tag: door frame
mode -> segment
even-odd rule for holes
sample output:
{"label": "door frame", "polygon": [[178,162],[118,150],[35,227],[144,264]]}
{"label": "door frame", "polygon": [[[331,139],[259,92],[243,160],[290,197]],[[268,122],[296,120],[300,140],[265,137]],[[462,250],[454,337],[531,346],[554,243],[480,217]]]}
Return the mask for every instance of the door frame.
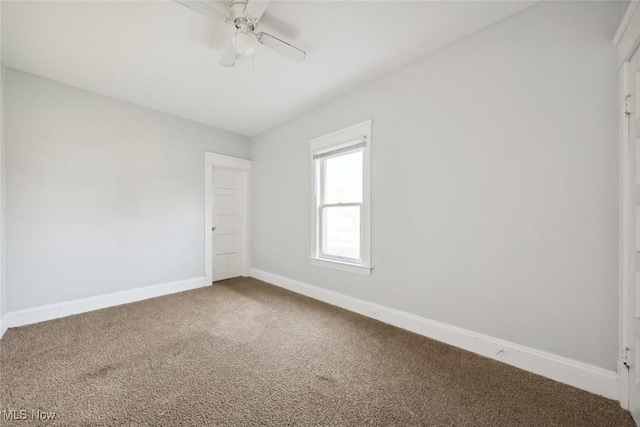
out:
{"label": "door frame", "polygon": [[213,284],[213,239],[214,187],[213,183],[214,175],[214,168],[218,167],[240,171],[241,181],[241,189],[243,196],[241,200],[242,229],[241,256],[241,271],[243,276],[249,276],[251,261],[250,257],[251,225],[251,172],[252,164],[250,160],[209,152],[204,152],[204,167],[205,209],[204,234],[205,242],[204,254],[205,276],[205,284]]}
{"label": "door frame", "polygon": [[[612,42],[618,50],[618,61],[620,81],[619,92],[620,107],[619,158],[619,184],[620,188],[619,217],[619,343],[617,367],[620,405],[625,409],[629,410],[629,388],[632,384],[629,380],[628,359],[632,357],[629,353],[632,341],[630,324],[633,320],[635,313],[631,310],[630,291],[633,281],[633,276],[631,271],[632,261],[630,256],[634,239],[630,235],[632,228],[633,214],[632,210],[633,202],[631,198],[631,164],[632,160],[630,154],[630,119],[627,113],[629,107],[627,106],[630,89],[629,80],[629,62],[640,46],[640,1],[632,0],[629,5]],[[637,353],[640,349],[633,349]]]}

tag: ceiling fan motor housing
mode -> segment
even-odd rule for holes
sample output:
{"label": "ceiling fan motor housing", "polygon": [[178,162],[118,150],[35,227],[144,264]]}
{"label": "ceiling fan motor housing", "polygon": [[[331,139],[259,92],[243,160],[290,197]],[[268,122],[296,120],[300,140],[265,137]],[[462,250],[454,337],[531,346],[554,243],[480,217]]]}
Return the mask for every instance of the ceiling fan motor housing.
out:
{"label": "ceiling fan motor housing", "polygon": [[245,15],[245,11],[247,4],[247,0],[232,0],[230,7],[230,16],[233,23],[240,29],[240,26],[250,26],[253,31],[253,25],[246,19]]}

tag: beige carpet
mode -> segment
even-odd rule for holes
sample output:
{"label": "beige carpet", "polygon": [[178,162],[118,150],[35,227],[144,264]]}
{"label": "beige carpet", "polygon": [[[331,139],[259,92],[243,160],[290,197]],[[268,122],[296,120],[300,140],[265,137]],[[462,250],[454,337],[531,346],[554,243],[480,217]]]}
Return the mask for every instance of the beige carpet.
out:
{"label": "beige carpet", "polygon": [[7,425],[143,425],[188,426],[215,425],[446,426],[633,426],[630,416],[617,403],[420,336],[378,322],[268,285],[254,279],[233,279],[205,288],[10,330],[0,342],[0,409],[37,409],[57,412],[54,422],[3,422]]}

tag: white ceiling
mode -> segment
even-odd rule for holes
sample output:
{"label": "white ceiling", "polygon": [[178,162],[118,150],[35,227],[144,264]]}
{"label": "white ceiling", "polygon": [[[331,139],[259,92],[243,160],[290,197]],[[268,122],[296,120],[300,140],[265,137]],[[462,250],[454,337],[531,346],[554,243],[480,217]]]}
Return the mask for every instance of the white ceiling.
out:
{"label": "white ceiling", "polygon": [[[221,49],[234,31],[233,26],[211,20],[173,1],[130,1],[2,1],[2,61],[7,66],[98,93],[244,135],[253,136],[337,95],[360,85],[454,41],[503,19],[532,5],[531,1],[505,1],[439,2],[417,1],[273,1],[259,25],[260,30],[284,39],[308,52],[303,64],[294,64],[259,45],[253,64],[250,58],[241,58],[234,69],[218,66]],[[226,2],[216,3],[224,11]]]}

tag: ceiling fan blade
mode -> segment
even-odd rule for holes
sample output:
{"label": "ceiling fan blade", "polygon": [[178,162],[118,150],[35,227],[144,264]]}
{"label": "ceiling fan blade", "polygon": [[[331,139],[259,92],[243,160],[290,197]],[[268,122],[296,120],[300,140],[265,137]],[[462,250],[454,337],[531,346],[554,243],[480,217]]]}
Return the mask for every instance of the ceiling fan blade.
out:
{"label": "ceiling fan blade", "polygon": [[295,62],[299,63],[303,62],[306,56],[305,52],[275,37],[265,33],[259,33],[255,35],[258,41],[258,42],[282,55]]}
{"label": "ceiling fan blade", "polygon": [[245,10],[245,15],[249,21],[251,21],[254,25],[262,16],[270,4],[272,0],[248,0]]}
{"label": "ceiling fan blade", "polygon": [[177,3],[186,7],[209,17],[215,20],[226,22],[231,22],[230,17],[205,3],[201,1],[193,0],[173,0]]}
{"label": "ceiling fan blade", "polygon": [[235,63],[238,56],[236,52],[235,48],[233,44],[233,38],[230,38],[223,52],[219,62],[222,66],[229,67],[234,67]]}

